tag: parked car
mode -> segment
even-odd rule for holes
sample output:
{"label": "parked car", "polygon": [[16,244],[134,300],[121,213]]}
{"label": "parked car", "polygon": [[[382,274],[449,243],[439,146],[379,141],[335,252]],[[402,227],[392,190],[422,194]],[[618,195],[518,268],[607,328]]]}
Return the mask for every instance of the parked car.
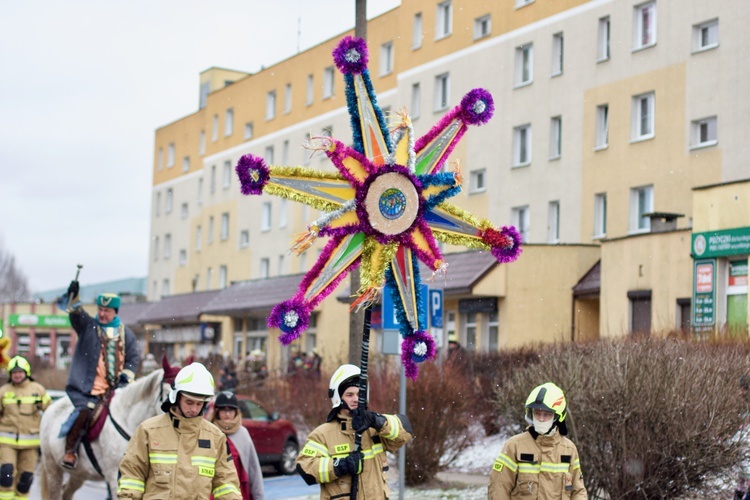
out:
{"label": "parked car", "polygon": [[261,405],[250,397],[242,395],[237,395],[243,425],[248,431],[254,443],[261,465],[273,465],[278,472],[287,475],[293,474],[296,469],[296,459],[299,449],[296,427],[289,421],[279,417],[277,412],[270,413]]}

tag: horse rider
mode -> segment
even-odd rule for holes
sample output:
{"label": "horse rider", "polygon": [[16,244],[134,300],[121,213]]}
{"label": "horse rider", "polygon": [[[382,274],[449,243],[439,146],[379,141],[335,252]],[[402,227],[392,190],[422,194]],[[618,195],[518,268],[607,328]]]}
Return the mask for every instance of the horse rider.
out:
{"label": "horse rider", "polygon": [[120,476],[117,493],[119,499],[167,499],[208,498],[212,495],[223,500],[242,500],[238,477],[224,432],[202,417],[207,403],[214,396],[215,386],[213,377],[203,364],[196,362],[182,368],[176,376],[174,385],[161,407],[165,414],[147,419],[137,427],[130,441],[119,467]]}
{"label": "horse rider", "polygon": [[92,318],[82,307],[78,298],[79,282],[73,280],[68,289],[68,311],[71,324],[78,337],[70,369],[66,391],[77,412],[77,416],[66,436],[65,453],[61,466],[71,469],[75,468],[78,456],[78,448],[81,440],[87,431],[96,406],[107,400],[115,388],[125,386],[133,380],[139,364],[139,353],[136,337],[132,330],[124,325],[119,318],[120,297],[116,294],[102,293],[96,298],[97,310],[96,318]]}
{"label": "horse rider", "polygon": [[38,451],[40,444],[39,431],[42,411],[50,405],[51,399],[42,385],[34,381],[31,375],[31,366],[24,357],[15,356],[10,361],[7,367],[9,375],[9,382],[0,387],[0,499],[28,499],[34,472],[39,456]]}

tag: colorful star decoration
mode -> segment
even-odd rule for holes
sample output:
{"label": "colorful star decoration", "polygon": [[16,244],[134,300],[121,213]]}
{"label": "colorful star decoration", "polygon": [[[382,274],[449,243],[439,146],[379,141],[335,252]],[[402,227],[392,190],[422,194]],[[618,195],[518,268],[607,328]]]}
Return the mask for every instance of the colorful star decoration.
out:
{"label": "colorful star decoration", "polygon": [[311,310],[332,292],[347,274],[359,266],[361,287],[352,307],[368,306],[377,301],[385,284],[389,285],[401,327],[402,359],[408,377],[417,378],[417,363],[435,357],[435,341],[426,330],[426,313],[420,305],[419,259],[433,271],[433,277],[442,275],[448,270],[436,241],[490,251],[500,263],[517,260],[521,250],[521,237],[513,226],[495,228],[490,221],[477,217],[445,201],[460,191],[462,179],[459,171],[442,171],[446,160],[469,126],[485,124],[495,110],[491,95],[484,89],[473,89],[427,133],[415,141],[411,121],[405,111],[400,112],[390,134],[375,95],[367,66],[368,54],[364,40],[346,36],[333,51],[334,62],[345,78],[347,103],[353,134],[353,146],[349,147],[330,137],[312,137],[305,147],[324,152],[339,172],[325,172],[303,167],[268,166],[261,157],[244,155],[236,167],[243,195],[270,194],[301,202],[324,212],[293,244],[292,251],[299,255],[320,236],[331,237],[318,259],[302,280],[296,294],[290,299],[274,307],[268,319],[268,327],[281,329],[280,342],[287,346],[308,327]]}

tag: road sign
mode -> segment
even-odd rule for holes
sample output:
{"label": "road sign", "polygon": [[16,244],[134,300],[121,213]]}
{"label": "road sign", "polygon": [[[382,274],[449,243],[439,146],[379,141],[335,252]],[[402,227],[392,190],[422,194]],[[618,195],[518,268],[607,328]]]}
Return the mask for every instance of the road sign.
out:
{"label": "road sign", "polygon": [[[399,330],[401,325],[397,318],[391,294],[391,287],[387,286],[383,289],[382,300],[382,325],[384,330]],[[421,302],[420,307],[423,310],[427,310],[428,304],[428,290],[427,285],[421,283]],[[427,329],[427,325],[420,325],[423,329]]]}
{"label": "road sign", "polygon": [[443,328],[443,291],[438,289],[430,289],[429,292],[430,322],[430,326],[434,328]]}

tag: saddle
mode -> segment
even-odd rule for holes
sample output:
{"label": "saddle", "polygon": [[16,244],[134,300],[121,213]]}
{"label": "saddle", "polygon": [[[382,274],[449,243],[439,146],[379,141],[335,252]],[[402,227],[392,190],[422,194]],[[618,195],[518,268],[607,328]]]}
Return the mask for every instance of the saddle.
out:
{"label": "saddle", "polygon": [[[95,441],[99,436],[106,422],[109,411],[108,405],[114,395],[114,391],[109,397],[106,405],[103,398],[99,400],[93,410],[88,426],[86,437],[90,441]],[[79,411],[74,408],[67,420],[61,426],[58,438],[65,438],[72,427],[78,416]]]}

